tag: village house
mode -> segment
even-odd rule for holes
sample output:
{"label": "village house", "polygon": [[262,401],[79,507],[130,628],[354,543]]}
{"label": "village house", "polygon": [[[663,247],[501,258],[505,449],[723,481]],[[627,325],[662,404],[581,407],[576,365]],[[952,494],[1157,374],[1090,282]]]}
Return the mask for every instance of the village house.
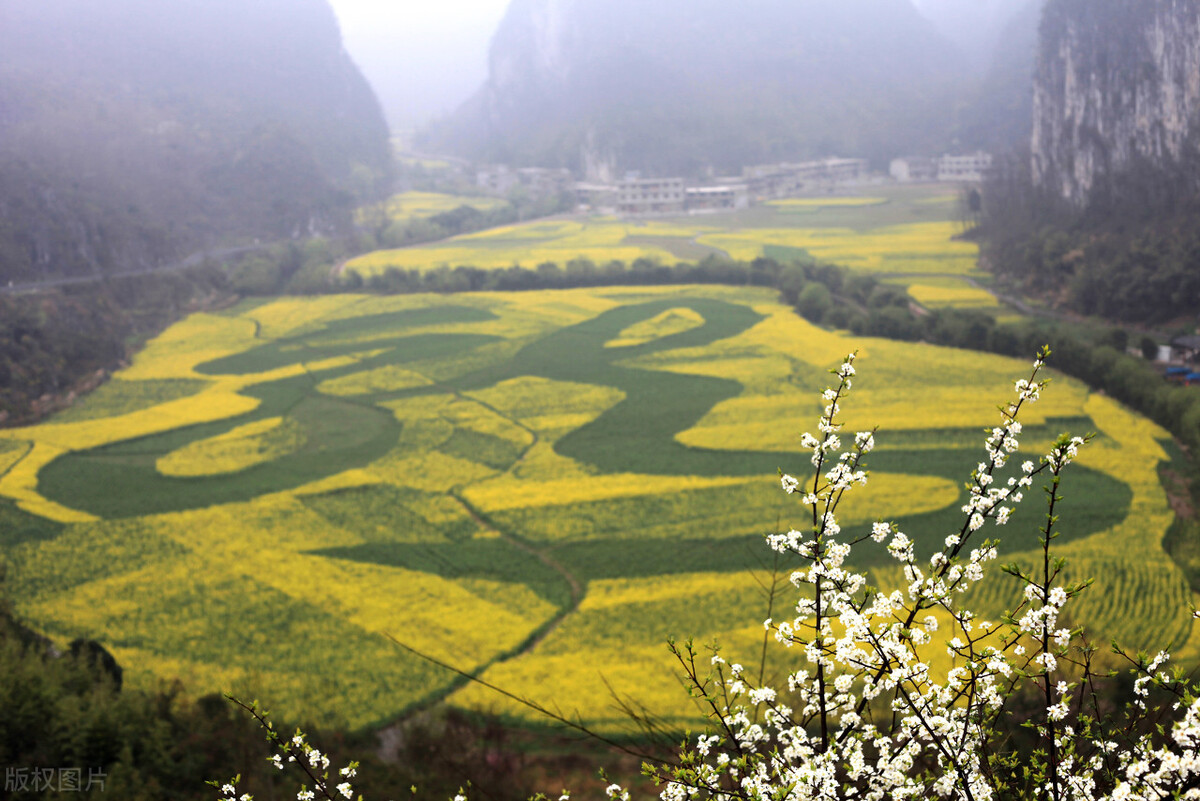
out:
{"label": "village house", "polygon": [[743,183],[734,183],[685,188],[685,208],[690,213],[701,213],[715,211],[724,211],[745,209],[749,207],[749,193],[747,185]]}
{"label": "village house", "polygon": [[686,196],[684,178],[642,178],[636,174],[630,174],[617,185],[617,212],[623,215],[636,216],[682,214],[685,210]]}
{"label": "village house", "polygon": [[533,197],[547,197],[570,191],[573,187],[573,178],[570,170],[534,167],[513,169],[505,165],[490,165],[477,171],[476,176],[476,185],[490,194],[506,196],[518,187],[522,187]]}
{"label": "village house", "polygon": [[839,186],[859,183],[869,176],[869,165],[865,159],[842,158],[837,157],[798,163],[785,163],[751,166],[743,169],[743,179],[747,185],[750,196],[757,200],[787,197],[808,192],[827,191]]}
{"label": "village house", "polygon": [[993,160],[991,153],[981,151],[971,154],[959,155],[947,154],[936,158],[917,156],[910,156],[893,159],[889,166],[889,174],[898,182],[961,182],[980,183],[991,168]]}

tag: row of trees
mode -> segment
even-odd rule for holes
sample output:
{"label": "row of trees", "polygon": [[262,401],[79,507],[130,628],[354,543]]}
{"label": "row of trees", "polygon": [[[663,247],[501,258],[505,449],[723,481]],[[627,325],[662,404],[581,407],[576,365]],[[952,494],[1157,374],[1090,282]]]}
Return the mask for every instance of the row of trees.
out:
{"label": "row of trees", "polygon": [[790,305],[802,304],[819,319],[825,310],[835,307],[834,298],[849,301],[856,310],[897,305],[907,306],[909,300],[901,288],[882,284],[872,277],[850,274],[834,266],[809,260],[786,263],[763,256],[747,263],[713,254],[695,263],[681,262],[671,265],[642,257],[628,264],[619,260],[598,264],[588,258],[575,258],[563,264],[544,262],[531,269],[517,265],[505,269],[491,270],[465,265],[454,267],[445,266],[425,271],[392,267],[366,278],[352,272],[343,276],[341,289],[355,291],[365,290],[393,294],[429,292],[519,291],[621,285],[719,284],[778,288]]}

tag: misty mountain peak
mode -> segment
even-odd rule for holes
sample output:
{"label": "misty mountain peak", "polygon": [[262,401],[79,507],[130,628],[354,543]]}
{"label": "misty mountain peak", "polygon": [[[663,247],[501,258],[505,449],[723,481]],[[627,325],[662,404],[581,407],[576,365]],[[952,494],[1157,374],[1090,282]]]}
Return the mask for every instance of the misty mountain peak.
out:
{"label": "misty mountain peak", "polygon": [[[185,249],[236,236],[289,237],[348,226],[356,187],[390,171],[387,128],[374,95],[343,49],[337,22],[326,0],[40,0],[0,3],[0,218],[17,222],[0,230],[0,253],[14,254],[4,265],[8,275],[29,278],[48,271],[71,273],[158,265]],[[8,232],[20,229],[26,241],[18,242]]]}
{"label": "misty mountain peak", "polygon": [[426,144],[488,160],[578,167],[587,150],[600,148],[624,168],[671,172],[737,168],[742,164],[840,153],[881,159],[910,148],[940,147],[936,132],[950,129],[953,90],[962,80],[962,57],[907,0],[842,0],[838,3],[786,0],[749,0],[736,4],[714,0],[513,0],[492,41],[490,78],[477,96],[453,117],[432,130]]}

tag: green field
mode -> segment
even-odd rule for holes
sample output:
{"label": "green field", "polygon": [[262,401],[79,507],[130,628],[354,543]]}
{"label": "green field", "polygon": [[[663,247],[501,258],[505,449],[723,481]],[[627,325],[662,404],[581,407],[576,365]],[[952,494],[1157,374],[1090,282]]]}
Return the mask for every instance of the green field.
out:
{"label": "green field", "polygon": [[[23,619],[61,641],[84,635],[104,641],[139,686],[178,676],[194,694],[223,690],[259,697],[282,714],[356,726],[385,722],[412,705],[449,694],[451,704],[515,715],[527,714],[407,653],[388,636],[603,727],[620,726],[608,687],[683,726],[691,717],[662,643],[670,635],[720,639],[751,659],[761,646],[769,556],[761,536],[797,521],[797,504],[779,490],[777,469],[803,473],[798,434],[814,426],[828,369],[857,348],[861,373],[845,415],[852,429],[880,425],[870,487],[845,508],[841,523],[848,531],[886,515],[926,547],[958,528],[964,480],[981,457],[983,430],[1025,364],[990,355],[830,333],[800,320],[765,289],[670,287],[437,296],[341,296],[277,300],[192,316],[151,342],[127,369],[69,413],[35,427],[0,431],[0,555],[7,567],[7,591]],[[1079,610],[1080,620],[1137,648],[1190,637],[1187,582],[1159,545],[1172,516],[1155,472],[1166,433],[1072,380],[1060,379],[1025,418],[1025,445],[1042,449],[1062,430],[1100,433],[1064,486],[1062,550],[1078,573],[1098,577]],[[1036,548],[1036,501],[999,530],[1007,560]],[[975,598],[993,616],[1011,601],[1011,585],[989,579]],[[859,562],[885,588],[900,581],[893,567],[863,550]],[[831,213],[886,207],[836,206]]]}

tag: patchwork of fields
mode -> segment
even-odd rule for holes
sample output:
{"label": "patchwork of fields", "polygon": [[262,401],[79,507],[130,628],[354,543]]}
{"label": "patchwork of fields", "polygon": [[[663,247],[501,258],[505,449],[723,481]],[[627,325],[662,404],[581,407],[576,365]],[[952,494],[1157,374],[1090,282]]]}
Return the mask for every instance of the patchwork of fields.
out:
{"label": "patchwork of fields", "polygon": [[[778,489],[777,469],[802,473],[798,434],[814,425],[829,367],[857,348],[860,375],[845,414],[850,428],[880,427],[870,487],[848,505],[841,525],[851,531],[887,514],[920,543],[940,541],[959,521],[963,480],[981,457],[982,429],[996,423],[996,405],[1027,366],[1009,359],[924,345],[853,338],[808,325],[763,289],[672,287],[439,296],[339,296],[246,303],[222,313],[193,315],[150,343],[128,368],[68,413],[36,427],[0,431],[0,555],[7,567],[6,591],[22,617],[55,638],[96,637],[114,653],[135,685],[179,676],[194,693],[225,690],[262,699],[278,712],[359,726],[386,721],[412,705],[443,696],[466,708],[528,714],[408,653],[389,637],[597,725],[620,726],[610,690],[681,724],[692,716],[663,645],[666,636],[717,638],[744,661],[757,661],[773,568],[761,535],[799,522],[796,503]],[[1066,481],[1061,546],[1077,574],[1098,578],[1077,612],[1090,627],[1140,648],[1191,635],[1187,583],[1159,546],[1171,514],[1155,472],[1166,433],[1072,380],[1059,379],[1024,419],[1026,448],[1044,448],[1062,430],[1101,434]],[[999,535],[1007,558],[1025,558],[1036,545],[1036,498]],[[1011,586],[1000,577],[981,586],[976,600],[995,615],[1010,598]],[[882,587],[900,580],[893,567],[864,551],[859,561]],[[889,208],[887,203],[831,209],[835,215]],[[488,231],[493,242],[522,232]]]}
{"label": "patchwork of fields", "polygon": [[763,255],[786,261],[799,257],[814,258],[911,287],[915,298],[933,308],[948,306],[995,308],[996,300],[973,282],[985,275],[977,268],[977,245],[952,239],[962,229],[957,220],[956,197],[944,187],[881,187],[876,197],[838,196],[784,199],[737,213],[633,221],[602,217],[541,220],[464,235],[441,242],[367,254],[347,262],[346,269],[367,277],[392,268],[421,271],[466,265],[484,269],[504,269],[516,264],[531,269],[550,261],[564,268],[571,259],[587,259],[599,265],[616,259],[628,263],[642,258],[670,264],[682,261],[694,262],[713,254],[749,261]]}

